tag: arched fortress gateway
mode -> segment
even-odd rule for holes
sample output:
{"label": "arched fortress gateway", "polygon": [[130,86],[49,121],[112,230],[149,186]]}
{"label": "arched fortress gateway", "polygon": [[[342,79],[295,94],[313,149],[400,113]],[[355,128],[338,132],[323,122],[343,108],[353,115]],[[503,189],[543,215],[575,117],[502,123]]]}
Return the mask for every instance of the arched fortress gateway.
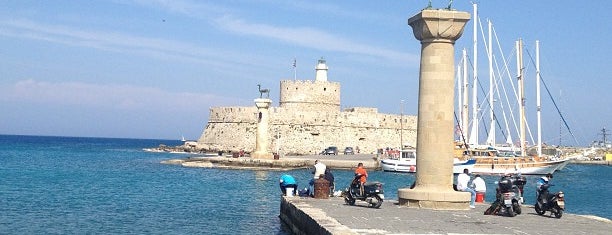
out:
{"label": "arched fortress gateway", "polygon": [[[329,146],[337,146],[341,152],[347,146],[358,148],[361,153],[372,153],[381,148],[391,147],[396,148],[400,147],[400,139],[404,139],[404,144],[416,146],[416,132],[417,118],[414,116],[378,113],[377,108],[359,107],[347,108],[340,111],[340,83],[327,81],[327,66],[325,60],[320,59],[316,67],[315,80],[284,80],[280,82],[280,94],[279,107],[270,107],[269,112],[270,117],[269,134],[270,152],[278,152],[282,154],[316,154]],[[257,109],[254,105],[246,107],[215,107],[211,108],[208,122],[203,133],[197,142],[198,148],[208,150],[238,151],[243,150],[251,153],[255,148],[255,140],[257,124]]]}

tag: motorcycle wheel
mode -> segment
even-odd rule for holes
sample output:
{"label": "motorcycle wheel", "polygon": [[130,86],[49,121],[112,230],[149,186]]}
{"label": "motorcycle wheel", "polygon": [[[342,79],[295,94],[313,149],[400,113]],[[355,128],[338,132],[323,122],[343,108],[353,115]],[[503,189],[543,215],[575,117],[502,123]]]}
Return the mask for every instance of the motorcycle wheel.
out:
{"label": "motorcycle wheel", "polygon": [[355,205],[355,200],[350,194],[349,192],[344,198],[346,204],[351,205],[351,206]]}
{"label": "motorcycle wheel", "polygon": [[517,202],[513,202],[512,206],[515,213],[517,214],[521,214],[522,212],[522,210],[520,204]]}
{"label": "motorcycle wheel", "polygon": [[540,215],[544,215],[545,211],[541,209],[538,203],[536,203],[534,208],[535,208],[536,213]]}
{"label": "motorcycle wheel", "polygon": [[563,210],[558,209],[556,213],[554,213],[556,218],[560,219],[561,218],[563,214]]}
{"label": "motorcycle wheel", "polygon": [[375,195],[376,202],[372,202],[370,205],[371,207],[376,208],[380,208],[381,204],[382,206],[383,201],[384,200],[377,195]]}

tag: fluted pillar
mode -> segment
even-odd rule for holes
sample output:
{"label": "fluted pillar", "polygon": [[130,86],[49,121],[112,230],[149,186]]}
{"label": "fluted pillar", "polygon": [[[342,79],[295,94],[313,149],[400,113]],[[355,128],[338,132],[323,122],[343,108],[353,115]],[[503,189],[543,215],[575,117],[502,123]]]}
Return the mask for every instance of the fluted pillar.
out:
{"label": "fluted pillar", "polygon": [[251,154],[252,158],[265,159],[273,159],[273,154],[269,150],[270,143],[269,132],[269,108],[273,100],[264,98],[254,99],[258,111],[257,116],[257,124],[256,141],[256,145],[255,152]]}
{"label": "fluted pillar", "polygon": [[465,25],[470,18],[470,13],[444,9],[432,10],[428,9],[422,11],[409,19],[408,24],[412,27],[414,35],[421,43],[421,54],[419,83],[417,138],[417,167],[415,189],[398,189],[398,196],[400,204],[414,207],[447,210],[448,209],[469,209],[470,193],[453,191],[453,166],[454,92],[454,43],[462,34]]}

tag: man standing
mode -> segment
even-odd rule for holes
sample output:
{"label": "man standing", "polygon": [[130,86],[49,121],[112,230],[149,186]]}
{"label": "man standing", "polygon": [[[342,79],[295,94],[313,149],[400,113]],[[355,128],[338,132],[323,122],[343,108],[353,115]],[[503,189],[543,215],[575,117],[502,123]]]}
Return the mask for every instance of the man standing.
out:
{"label": "man standing", "polygon": [[468,187],[468,184],[470,180],[469,171],[468,169],[464,169],[462,173],[458,175],[457,180],[457,189],[461,191],[468,192],[472,193],[471,194],[470,208],[475,208],[475,201],[476,193],[473,188]]}

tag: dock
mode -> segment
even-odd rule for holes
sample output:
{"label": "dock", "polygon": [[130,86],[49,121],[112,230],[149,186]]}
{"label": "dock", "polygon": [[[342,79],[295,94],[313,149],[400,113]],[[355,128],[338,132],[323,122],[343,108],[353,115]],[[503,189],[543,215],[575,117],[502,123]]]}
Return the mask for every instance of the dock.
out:
{"label": "dock", "polygon": [[331,197],[327,199],[318,199],[306,197],[281,197],[280,218],[294,234],[333,234],[340,235],[359,234],[363,235],[386,234],[519,234],[530,235],[587,234],[591,235],[608,234],[612,229],[612,223],[609,219],[593,216],[574,215],[565,213],[562,218],[549,217],[550,212],[542,216],[537,214],[532,206],[523,205],[523,213],[514,217],[508,217],[492,215],[484,215],[484,211],[488,208],[489,204],[477,204],[475,209],[452,211],[410,208],[398,205],[396,201],[385,201],[379,209],[370,208],[363,202],[358,201],[354,206],[346,205],[342,197]]}
{"label": "dock", "polygon": [[[523,213],[514,217],[483,215],[490,204],[476,204],[476,209],[451,211],[409,208],[405,206],[399,206],[398,202],[393,200],[385,200],[380,209],[369,208],[364,202],[357,201],[355,206],[346,205],[342,197],[331,197],[327,199],[318,199],[307,197],[280,197],[280,218],[294,234],[333,234],[337,235],[360,234],[370,235],[375,234],[517,234],[530,235],[586,234],[590,235],[607,234],[612,230],[612,222],[608,219],[595,216],[579,215],[565,213],[561,219],[548,216],[549,212],[544,216],[537,215],[531,205],[523,205]],[[329,167],[336,169],[354,169],[360,161],[369,169],[378,169],[379,156],[375,154],[356,154],[354,155],[321,155],[281,156],[279,160],[269,159],[255,159],[248,157],[240,157],[236,158],[224,156],[218,157],[192,155],[185,158],[168,160],[162,163],[181,165],[185,167],[199,167],[245,169],[287,170],[301,168],[310,168],[317,159],[321,160]]]}

